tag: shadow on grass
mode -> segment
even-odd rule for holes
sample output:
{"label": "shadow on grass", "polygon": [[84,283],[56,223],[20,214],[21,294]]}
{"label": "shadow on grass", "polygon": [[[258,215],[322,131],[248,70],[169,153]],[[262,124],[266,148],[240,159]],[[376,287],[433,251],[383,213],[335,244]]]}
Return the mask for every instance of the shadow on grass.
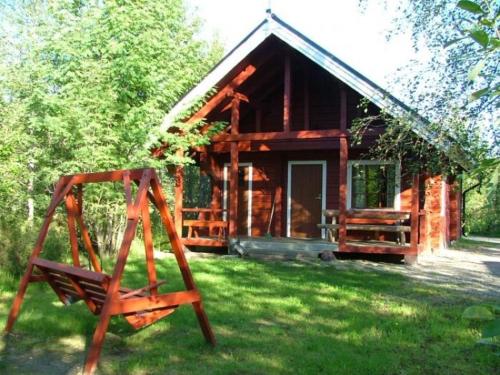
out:
{"label": "shadow on grass", "polygon": [[[184,306],[167,318],[145,329],[133,331],[122,318],[113,318],[98,369],[103,374],[128,374],[202,373],[217,374],[308,373],[357,373],[376,374],[399,373],[417,374],[492,373],[500,367],[500,360],[487,350],[472,346],[478,333],[467,326],[460,318],[462,310],[475,301],[458,295],[445,295],[439,290],[395,274],[375,272],[362,272],[351,269],[337,270],[335,266],[309,265],[293,262],[266,262],[222,258],[189,261],[197,284],[204,297],[204,304],[218,341],[216,349],[205,343],[193,311],[189,306]],[[44,373],[58,374],[78,373],[97,322],[82,303],[62,308],[46,285],[30,286],[21,315],[14,329],[15,335],[5,337],[0,370],[6,373]],[[169,258],[158,262],[158,277],[169,282],[160,292],[183,290],[183,284],[175,262]],[[142,259],[131,259],[125,272],[123,285],[141,288],[147,281]],[[2,319],[6,315],[13,293],[2,293]]]}

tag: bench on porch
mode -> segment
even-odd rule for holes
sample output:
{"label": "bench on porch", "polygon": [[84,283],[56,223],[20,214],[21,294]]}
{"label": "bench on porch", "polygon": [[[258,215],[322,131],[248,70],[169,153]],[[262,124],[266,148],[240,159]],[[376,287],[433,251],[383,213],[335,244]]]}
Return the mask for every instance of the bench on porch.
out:
{"label": "bench on porch", "polygon": [[228,222],[219,218],[225,210],[223,209],[199,208],[184,208],[181,212],[197,216],[195,219],[184,219],[183,216],[182,227],[188,227],[187,236],[182,239],[185,245],[198,245],[202,246],[207,245],[213,245],[218,243],[225,244],[228,227]]}
{"label": "bench on porch", "polygon": [[[411,226],[404,224],[410,220],[410,212],[403,211],[381,210],[373,210],[351,209],[346,212],[346,218],[349,222],[346,226],[347,230],[378,232],[386,232],[399,233],[398,240],[399,244],[405,246],[406,244],[406,233],[411,233]],[[321,224],[316,225],[321,229],[326,229],[327,233],[327,237],[329,241],[334,242],[338,239],[338,231],[340,227],[338,223],[339,210],[327,209],[322,211],[323,216],[331,223]]]}

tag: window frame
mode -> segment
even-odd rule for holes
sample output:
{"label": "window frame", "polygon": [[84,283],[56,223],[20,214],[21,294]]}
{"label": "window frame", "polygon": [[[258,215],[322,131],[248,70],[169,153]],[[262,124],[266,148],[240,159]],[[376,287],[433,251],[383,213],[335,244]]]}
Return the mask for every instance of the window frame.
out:
{"label": "window frame", "polygon": [[401,167],[399,162],[395,161],[371,160],[348,160],[347,167],[347,200],[346,205],[347,209],[352,209],[352,169],[353,165],[394,165],[395,169],[394,200],[393,207],[379,208],[363,208],[363,210],[400,210],[400,206],[401,204],[400,200],[401,184]]}

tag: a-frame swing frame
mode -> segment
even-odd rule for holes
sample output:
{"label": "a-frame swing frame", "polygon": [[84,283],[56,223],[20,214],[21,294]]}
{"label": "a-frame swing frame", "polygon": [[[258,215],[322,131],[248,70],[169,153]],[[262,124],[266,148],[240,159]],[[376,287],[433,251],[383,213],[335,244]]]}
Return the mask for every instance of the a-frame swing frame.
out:
{"label": "a-frame swing frame", "polygon": [[[64,287],[60,290],[52,277],[64,275],[74,288],[72,292],[84,300],[92,311],[100,316],[85,363],[84,373],[91,374],[95,370],[110,320],[113,315],[130,315],[136,313],[150,316],[144,323],[135,325],[136,328],[151,323],[168,314],[181,304],[192,304],[205,339],[214,346],[216,341],[202,304],[202,298],[197,289],[183,250],[183,246],[176,231],[156,172],[152,169],[137,169],[73,175],[61,177],[57,183],[41,229],[10,311],[4,331],[10,332],[18,316],[28,285],[32,282],[47,281],[54,289],[61,300],[65,303]],[[113,273],[109,279],[103,281],[102,272],[82,217],[83,195],[82,184],[123,181],[127,206],[127,223]],[[167,233],[186,288],[184,291],[162,294],[158,294],[158,285],[153,253],[153,247],[149,208],[149,201],[158,209],[163,225]],[[73,266],[56,264],[39,258],[56,208],[64,200],[65,202],[73,262]],[[121,287],[121,279],[140,218],[142,217],[149,286],[132,292]],[[80,269],[76,225],[79,225],[82,239],[95,272]],[[89,282],[99,283],[105,294],[100,306],[96,308],[96,301],[90,299],[85,290]],[[131,186],[132,181],[138,185],[136,196],[133,200]],[[95,289],[97,284],[91,286]],[[77,192],[73,193],[76,186]]]}

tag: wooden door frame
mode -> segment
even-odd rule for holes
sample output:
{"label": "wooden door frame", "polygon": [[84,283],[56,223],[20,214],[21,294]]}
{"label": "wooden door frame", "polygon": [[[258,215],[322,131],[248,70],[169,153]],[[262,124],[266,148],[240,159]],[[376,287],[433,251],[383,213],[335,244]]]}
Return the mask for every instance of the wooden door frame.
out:
{"label": "wooden door frame", "polygon": [[[238,167],[248,167],[249,169],[248,191],[249,191],[248,205],[247,228],[247,235],[251,237],[252,221],[252,207],[253,185],[253,162],[242,162],[238,163]],[[223,220],[226,221],[228,216],[227,212],[228,208],[228,188],[229,168],[232,163],[224,163],[223,170]]]}
{"label": "wooden door frame", "polygon": [[[287,206],[286,237],[291,237],[291,174],[293,165],[322,165],[322,192],[321,209],[324,210],[326,209],[327,176],[327,160],[288,160],[287,175]],[[325,225],[325,216],[321,214],[321,223]],[[325,231],[323,228],[321,231],[321,236],[324,240],[325,236]]]}

